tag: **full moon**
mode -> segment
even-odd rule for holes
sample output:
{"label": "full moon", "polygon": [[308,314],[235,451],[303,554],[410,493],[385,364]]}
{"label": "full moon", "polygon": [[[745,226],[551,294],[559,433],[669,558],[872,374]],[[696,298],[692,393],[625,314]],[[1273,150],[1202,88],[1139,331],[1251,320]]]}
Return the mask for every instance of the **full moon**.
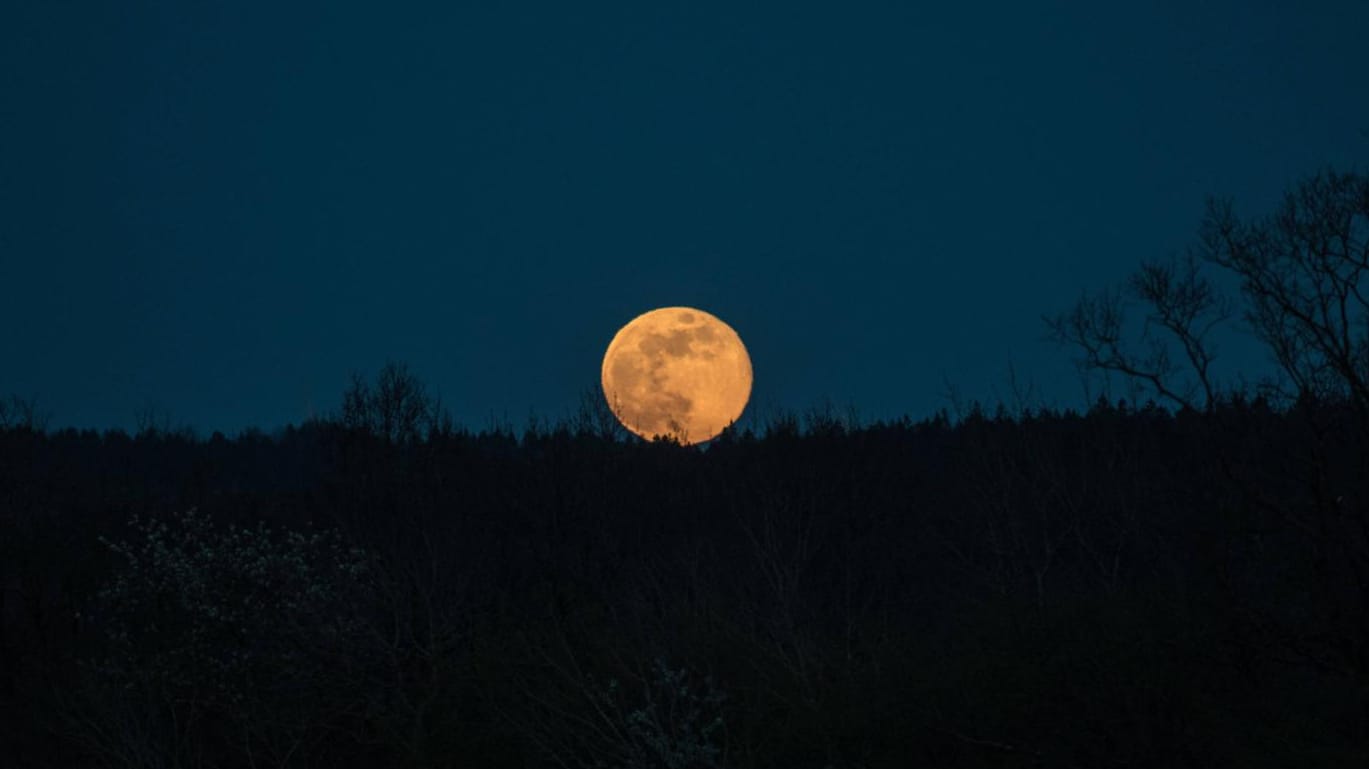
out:
{"label": "full moon", "polygon": [[750,358],[738,334],[725,323],[708,312],[686,307],[665,307],[641,314],[619,330],[609,345],[602,362],[602,387],[610,409],[628,430],[649,440],[657,436],[673,438],[685,446],[713,439],[741,415],[749,399],[753,376]]}

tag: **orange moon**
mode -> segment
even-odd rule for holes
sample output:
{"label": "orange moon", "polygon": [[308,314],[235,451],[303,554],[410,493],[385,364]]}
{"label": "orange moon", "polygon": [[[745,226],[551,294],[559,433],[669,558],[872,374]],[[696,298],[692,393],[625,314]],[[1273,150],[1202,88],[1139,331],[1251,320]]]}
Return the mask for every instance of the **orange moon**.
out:
{"label": "orange moon", "polygon": [[665,307],[642,314],[620,329],[611,341],[603,359],[601,376],[604,395],[612,412],[629,431],[649,440],[658,436],[673,438],[685,446],[713,439],[741,415],[749,399],[753,377],[750,358],[737,332],[712,314],[689,307]]}

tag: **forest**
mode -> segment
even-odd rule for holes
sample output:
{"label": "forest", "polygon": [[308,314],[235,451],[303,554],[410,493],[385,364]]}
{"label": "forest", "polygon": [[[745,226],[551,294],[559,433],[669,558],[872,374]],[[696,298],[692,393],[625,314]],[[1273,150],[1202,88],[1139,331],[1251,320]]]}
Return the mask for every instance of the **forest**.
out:
{"label": "forest", "polygon": [[[0,407],[0,753],[9,767],[556,767],[594,769],[1361,766],[1369,762],[1369,324],[1361,274],[1369,269],[1369,178],[1328,172],[1303,181],[1269,217],[1246,220],[1214,201],[1192,253],[1141,267],[1127,285],[1087,296],[1046,324],[1087,370],[1135,383],[1138,398],[1099,397],[1088,409],[974,405],[927,419],[863,422],[820,408],[726,433],[703,448],[628,437],[593,392],[573,419],[473,431],[457,425],[402,364],[342,386],[336,411],[298,426],[205,437],[150,422],[136,432],[50,429],[18,398]],[[1216,377],[1210,330],[1237,317],[1268,347],[1276,375],[1239,388]],[[1240,285],[1234,301],[1216,291],[1223,273]]]}

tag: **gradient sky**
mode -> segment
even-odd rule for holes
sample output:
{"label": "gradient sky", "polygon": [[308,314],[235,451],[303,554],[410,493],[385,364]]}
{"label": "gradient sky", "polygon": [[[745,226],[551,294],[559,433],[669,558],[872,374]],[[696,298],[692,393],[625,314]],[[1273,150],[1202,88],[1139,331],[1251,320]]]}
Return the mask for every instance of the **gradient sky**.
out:
{"label": "gradient sky", "polygon": [[1369,155],[1369,4],[1361,0],[834,4],[572,3],[138,2],[15,0],[0,10],[0,392],[36,398],[56,426],[127,427],[147,405],[202,431],[277,426],[337,407],[352,371],[373,373],[389,359],[406,362],[468,427],[565,416],[597,381],[602,352],[621,324],[657,305],[695,305],[728,321],[749,345],[756,373],[752,416],[829,401],[867,417],[925,416],[945,405],[948,380],[970,398],[1005,394],[1008,365],[1058,406],[1083,400],[1069,351],[1045,341],[1041,316],[1191,243],[1207,195],[1233,196],[1242,212],[1267,211],[1288,184],[1325,166],[1363,170]]}

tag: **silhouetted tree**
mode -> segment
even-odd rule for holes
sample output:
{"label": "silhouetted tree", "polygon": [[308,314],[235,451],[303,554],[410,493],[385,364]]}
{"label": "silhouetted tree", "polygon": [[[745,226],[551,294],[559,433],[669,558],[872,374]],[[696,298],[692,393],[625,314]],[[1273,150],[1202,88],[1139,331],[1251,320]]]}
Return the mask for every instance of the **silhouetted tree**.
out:
{"label": "silhouetted tree", "polygon": [[[1143,264],[1124,288],[1084,295],[1070,311],[1045,319],[1055,339],[1081,349],[1086,367],[1139,379],[1176,405],[1196,410],[1210,409],[1219,393],[1210,368],[1216,356],[1210,332],[1233,313],[1233,303],[1219,295],[1212,280],[1203,273],[1203,264],[1225,270],[1239,281],[1243,317],[1277,362],[1282,377],[1267,386],[1291,402],[1305,396],[1348,400],[1369,432],[1369,175],[1325,171],[1302,182],[1286,194],[1281,207],[1271,216],[1246,221],[1236,215],[1230,200],[1209,199],[1198,246],[1181,259]],[[1148,315],[1134,343],[1125,318],[1125,299],[1141,300]]]}
{"label": "silhouetted tree", "polygon": [[[1185,259],[1145,263],[1122,289],[1106,290],[1096,294],[1085,294],[1071,310],[1046,320],[1055,340],[1077,346],[1085,354],[1081,363],[1086,369],[1114,372],[1139,380],[1152,387],[1157,394],[1182,407],[1197,410],[1209,409],[1217,394],[1210,367],[1216,356],[1209,339],[1214,328],[1231,315],[1228,305],[1218,295],[1211,281],[1200,272],[1198,260],[1190,254]],[[1149,311],[1136,342],[1130,341],[1125,309],[1127,297],[1144,301]],[[1182,360],[1176,360],[1175,345],[1181,350]]]}
{"label": "silhouetted tree", "polygon": [[426,387],[403,363],[389,362],[381,369],[373,385],[360,375],[354,375],[351,387],[344,394],[341,421],[346,428],[363,432],[394,444],[412,444],[425,437],[430,431],[450,426],[450,418],[442,408],[439,400],[429,395]]}
{"label": "silhouetted tree", "polygon": [[1369,433],[1369,176],[1328,171],[1306,180],[1287,193],[1281,206],[1273,215],[1248,222],[1237,217],[1229,201],[1211,201],[1201,234],[1203,258],[1234,273],[1240,280],[1247,322],[1267,347],[1291,386],[1290,399],[1310,395],[1323,399],[1348,400]]}
{"label": "silhouetted tree", "polygon": [[0,430],[24,429],[36,432],[41,432],[46,429],[49,419],[48,415],[39,409],[36,399],[28,398],[22,398],[17,395],[11,395],[7,398],[0,398]]}

